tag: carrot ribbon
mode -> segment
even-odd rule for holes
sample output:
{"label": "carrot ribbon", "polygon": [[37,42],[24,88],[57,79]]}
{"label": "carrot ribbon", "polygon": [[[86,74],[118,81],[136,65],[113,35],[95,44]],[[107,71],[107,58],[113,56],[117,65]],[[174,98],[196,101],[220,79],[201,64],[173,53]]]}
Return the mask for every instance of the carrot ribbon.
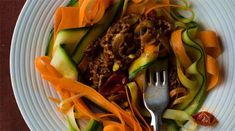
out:
{"label": "carrot ribbon", "polygon": [[106,10],[109,6],[111,2],[110,0],[97,0],[93,1],[89,0],[80,0],[78,5],[73,7],[59,7],[56,11],[54,19],[54,26],[55,32],[54,39],[55,39],[59,31],[63,29],[73,28],[77,28],[87,26],[87,24],[92,25],[98,22],[103,16],[105,12],[105,8]]}
{"label": "carrot ribbon", "polygon": [[80,27],[79,24],[79,8],[77,7],[61,7],[57,9],[55,15],[54,20],[55,18],[54,23],[54,28],[55,32],[54,39],[54,41],[59,31],[63,29],[73,28],[77,28]]}
{"label": "carrot ribbon", "polygon": [[211,31],[201,31],[200,33],[199,31],[198,37],[201,41],[202,42],[206,52],[206,68],[208,76],[208,87],[207,89],[208,91],[212,89],[216,86],[220,79],[219,67],[218,64],[217,60],[216,60],[221,53],[221,49],[220,47],[218,38],[215,32]]}
{"label": "carrot ribbon", "polygon": [[[63,78],[61,74],[56,71],[50,64],[50,58],[45,56],[41,56],[43,57],[40,57],[35,60],[35,64],[42,76],[42,78],[48,81],[54,86],[57,91],[62,89],[62,90],[59,95],[64,95],[62,94],[69,91],[70,95],[81,94],[81,96],[88,98],[90,100],[111,113],[117,118],[118,118],[119,122],[113,122],[108,124],[103,128],[106,130],[114,130],[112,129],[119,130],[125,130],[130,128],[132,130],[137,131],[141,131],[142,129],[139,123],[127,112],[122,109],[117,105],[114,103],[110,102],[94,89],[77,81],[64,78]],[[81,99],[76,98],[74,102],[75,107],[79,112],[81,115],[92,119],[99,119],[97,115],[88,108],[86,107],[85,103],[83,103],[82,99]]]}

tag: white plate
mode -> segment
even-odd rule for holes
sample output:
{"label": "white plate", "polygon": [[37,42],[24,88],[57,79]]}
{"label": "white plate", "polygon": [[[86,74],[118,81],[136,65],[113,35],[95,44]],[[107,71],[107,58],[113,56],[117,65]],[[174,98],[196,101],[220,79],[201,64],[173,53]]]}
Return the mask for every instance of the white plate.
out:
{"label": "white plate", "polygon": [[[13,91],[20,111],[24,119],[31,130],[49,131],[60,130],[64,131],[67,130],[67,125],[64,117],[56,109],[56,104],[48,100],[47,96],[58,97],[55,91],[51,88],[50,88],[48,83],[42,80],[39,74],[35,69],[34,63],[34,59],[39,56],[44,55],[47,44],[48,36],[53,24],[53,15],[57,7],[64,5],[69,1],[67,0],[27,0],[22,10],[17,22],[12,40],[10,56],[10,68]],[[204,27],[215,31],[218,33],[223,44],[223,54],[218,58],[223,75],[223,79],[216,89],[209,94],[202,108],[202,109],[213,113],[219,120],[219,124],[213,128],[202,128],[199,130],[209,130],[232,131],[235,127],[235,119],[234,121],[235,113],[235,82],[234,71],[235,41],[234,37],[235,31],[235,23],[234,25],[235,17],[235,0],[192,0],[192,4],[197,16],[197,21],[201,23]]]}

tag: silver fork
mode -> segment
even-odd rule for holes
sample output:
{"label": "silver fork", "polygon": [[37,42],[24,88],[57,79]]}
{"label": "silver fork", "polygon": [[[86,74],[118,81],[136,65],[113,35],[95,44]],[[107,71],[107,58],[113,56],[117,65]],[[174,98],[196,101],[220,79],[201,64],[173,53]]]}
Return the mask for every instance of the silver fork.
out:
{"label": "silver fork", "polygon": [[143,93],[143,96],[144,104],[148,111],[150,112],[151,116],[151,124],[153,127],[154,131],[159,131],[162,124],[162,119],[161,119],[163,111],[164,111],[167,106],[169,102],[169,97],[168,78],[168,71],[167,65],[168,67],[168,62],[165,58],[164,60],[160,60],[158,61],[152,66],[147,70],[146,75],[147,80],[145,86]]}

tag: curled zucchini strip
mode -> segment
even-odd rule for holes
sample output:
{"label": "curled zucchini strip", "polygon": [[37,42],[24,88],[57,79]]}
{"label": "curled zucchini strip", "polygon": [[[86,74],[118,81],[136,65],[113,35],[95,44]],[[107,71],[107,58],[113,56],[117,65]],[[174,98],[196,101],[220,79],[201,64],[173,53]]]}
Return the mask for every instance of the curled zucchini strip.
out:
{"label": "curled zucchini strip", "polygon": [[[200,90],[205,87],[205,82],[206,78],[205,75],[204,52],[200,45],[193,41],[190,37],[190,36],[194,36],[195,32],[197,29],[196,25],[195,27],[187,29],[184,31],[181,29],[177,30],[172,34],[171,41],[172,46],[173,50],[176,55],[177,63],[177,71],[178,77],[183,86],[187,88],[188,93],[185,95],[181,97],[176,99],[173,103],[174,104],[178,104],[173,108],[182,110],[186,108],[193,100]],[[178,46],[173,44],[178,44],[183,42],[183,46]],[[180,54],[182,54],[182,50],[186,52],[182,55]],[[183,39],[180,42],[178,41],[182,39],[178,39],[179,37]]]}

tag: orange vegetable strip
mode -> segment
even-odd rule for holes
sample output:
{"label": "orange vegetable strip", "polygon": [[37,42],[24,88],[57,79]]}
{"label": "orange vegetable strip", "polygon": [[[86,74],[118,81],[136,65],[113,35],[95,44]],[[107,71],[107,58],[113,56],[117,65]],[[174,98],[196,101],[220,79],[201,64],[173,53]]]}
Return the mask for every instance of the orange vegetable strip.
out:
{"label": "orange vegetable strip", "polygon": [[80,5],[86,0],[79,0],[79,8],[80,6]]}
{"label": "orange vegetable strip", "polygon": [[[78,110],[81,114],[81,116],[91,119],[97,119],[97,117],[93,114],[94,113],[90,111],[88,107],[87,109],[87,106],[82,103],[84,102],[80,99],[74,99],[73,102],[76,110]],[[61,95],[63,99],[66,99],[70,97],[66,96],[64,92],[66,92],[64,91],[58,91],[60,95],[60,97]],[[67,110],[68,109],[72,106],[70,102],[69,104],[64,105],[64,108]],[[63,111],[65,114],[66,112],[65,110],[65,112]],[[67,92],[67,89],[66,91]]]}
{"label": "orange vegetable strip", "polygon": [[205,49],[207,55],[206,58],[206,68],[208,80],[208,86],[207,91],[211,90],[212,89],[216,86],[219,81],[220,78],[219,67],[217,62],[216,59],[221,53],[221,49],[220,47],[218,38],[215,32],[211,31],[201,31],[200,33],[199,31],[198,37],[202,42]]}
{"label": "orange vegetable strip", "polygon": [[[72,93],[75,93],[84,94],[84,97],[86,97],[95,103],[102,107],[108,111],[112,113],[120,120],[121,128],[123,131],[126,127],[127,125],[130,126],[135,131],[141,131],[142,129],[138,122],[125,111],[118,106],[114,103],[111,103],[95,90],[92,88],[77,81],[72,80],[55,76],[49,76],[52,74],[46,74],[49,72],[39,72],[45,74],[40,74],[55,86],[58,85],[62,88]],[[36,64],[37,67],[42,68],[46,68],[46,66],[52,66],[48,63],[44,63],[49,65],[43,66],[41,65],[44,65],[42,63],[38,65]],[[41,59],[42,57],[39,58],[35,60],[37,61],[34,63],[42,62]],[[81,111],[81,109],[77,110],[80,111]]]}
{"label": "orange vegetable strip", "polygon": [[131,98],[128,91],[128,88],[125,88],[126,94],[127,95],[127,99],[131,112],[132,116],[137,120],[137,119],[134,112],[132,103]]}
{"label": "orange vegetable strip", "polygon": [[208,86],[207,90],[210,90],[214,88],[219,81],[220,77],[219,79],[220,76],[219,71],[219,67],[217,62],[215,58],[210,56],[211,55],[207,55],[206,62],[206,67],[208,75]]}
{"label": "orange vegetable strip", "polygon": [[[70,98],[70,93],[66,90],[62,89],[59,85],[55,86],[54,87],[59,94],[62,98],[62,100],[64,100]],[[70,103],[69,103],[64,104],[63,108],[64,106],[63,111],[61,108],[60,112],[61,111],[64,113],[68,112],[66,111],[69,110],[72,105],[71,101]],[[46,77],[44,78],[53,80],[55,79],[51,79],[51,77]]]}
{"label": "orange vegetable strip", "polygon": [[60,22],[61,24],[62,16],[62,9],[61,8],[57,8],[56,13],[55,11],[54,22],[54,32],[55,32],[54,36],[54,40],[55,40],[57,33],[60,29],[59,28]]}
{"label": "orange vegetable strip", "polygon": [[40,72],[50,74],[52,76],[62,77],[62,75],[56,71],[56,69],[49,67],[46,65],[50,64],[50,59],[47,59],[49,58],[44,56],[39,58],[38,57],[35,61],[35,64],[38,65],[37,67]]}
{"label": "orange vegetable strip", "polygon": [[88,6],[90,1],[88,0],[86,0],[81,4],[79,14],[79,18],[78,25],[81,27],[85,25],[84,22],[85,15],[87,6]]}
{"label": "orange vegetable strip", "polygon": [[175,31],[174,31],[171,36],[171,42],[172,48],[174,52],[174,53],[179,60],[182,65],[185,68],[189,67],[192,63],[188,55],[187,54],[183,44],[182,38],[181,36],[183,29],[179,29]]}
{"label": "orange vegetable strip", "polygon": [[[56,69],[54,69],[54,67],[50,65],[50,58],[45,56],[41,56],[43,57],[40,57],[35,60],[35,64],[37,68],[41,74],[43,79],[50,81],[54,86],[58,93],[59,93],[63,100],[68,98],[70,97],[70,93],[66,90],[62,88],[61,87],[58,82],[58,79],[63,77],[59,77],[62,75],[56,75],[60,73],[57,72],[58,73],[50,73],[52,72],[56,72]],[[91,113],[91,112],[88,108],[84,106],[86,104],[84,104],[78,99],[74,101],[75,105],[76,110],[77,109],[90,118],[95,118],[95,115]],[[69,109],[69,107],[72,105],[67,103],[65,107]]]}
{"label": "orange vegetable strip", "polygon": [[59,31],[63,29],[72,28],[77,28],[82,26],[79,26],[79,22],[78,24],[80,18],[79,17],[79,8],[77,7],[61,7],[59,8],[58,8],[55,14],[54,27],[55,32],[54,39],[54,41]]}
{"label": "orange vegetable strip", "polygon": [[[95,115],[87,106],[82,100],[81,98],[77,98],[79,99],[74,99],[73,102],[75,106],[75,109],[82,114],[84,114],[84,115],[89,117],[91,119],[96,119],[97,121],[97,117]],[[72,93],[70,94],[73,96],[76,94]]]}
{"label": "orange vegetable strip", "polygon": [[103,0],[98,0],[93,4],[93,8],[90,10],[85,12],[85,17],[87,21],[87,23],[91,24],[91,25],[98,22],[103,16],[105,12],[105,4]]}
{"label": "orange vegetable strip", "polygon": [[55,98],[49,96],[48,99],[55,103],[59,104],[61,101],[59,99]]}
{"label": "orange vegetable strip", "polygon": [[[103,122],[104,126],[103,131],[122,131],[123,129],[121,124],[120,123],[108,120],[104,120]],[[128,131],[132,130],[126,126],[125,125],[125,129],[124,130]]]}
{"label": "orange vegetable strip", "polygon": [[108,8],[109,4],[110,4],[110,0],[109,1],[107,0],[106,1],[102,0],[96,0],[93,4],[91,8],[91,9],[86,10],[85,13],[85,18],[86,22],[92,25],[96,23],[101,20],[105,13],[105,9]]}
{"label": "orange vegetable strip", "polygon": [[117,108],[111,103],[95,90],[92,88],[79,82],[72,80],[64,78],[62,78],[59,80],[59,84],[65,89],[71,92],[76,93],[83,93],[85,97],[89,98],[92,101],[102,107],[108,111],[112,112],[114,114],[118,117],[121,122],[123,126],[125,126],[125,122],[122,118],[122,117],[118,108]]}
{"label": "orange vegetable strip", "polygon": [[[66,91],[68,90],[61,89],[60,91],[60,95],[61,95],[63,100],[69,99],[71,97],[70,92]],[[64,104],[62,110],[64,110],[66,113],[72,106],[72,102],[67,102],[69,103]]]}
{"label": "orange vegetable strip", "polygon": [[[35,63],[39,71],[41,72],[50,74],[52,76],[59,77],[59,78],[63,76],[58,72],[57,72],[55,68],[51,66],[47,66],[50,65],[50,58],[44,56],[42,57],[40,58],[42,59],[37,59],[36,58]],[[61,97],[62,95],[62,99],[66,99],[70,97],[69,92],[64,90],[59,87],[60,86],[55,85],[55,87],[60,95]],[[55,78],[54,80],[53,77],[42,75],[43,78],[46,79],[50,80],[54,82],[56,82]]]}
{"label": "orange vegetable strip", "polygon": [[92,23],[93,18],[96,17],[97,13],[98,15],[99,9],[99,4],[98,3],[94,4],[94,2],[90,10],[88,10],[85,14],[85,18],[88,23]]}
{"label": "orange vegetable strip", "polygon": [[[45,76],[47,75],[42,75],[43,79],[45,79],[49,80],[54,83],[56,83],[56,80],[51,76],[62,77],[62,75],[56,71],[57,70],[52,67],[52,66],[50,67],[46,66],[50,64],[50,59],[47,57],[43,56],[39,58],[38,57],[35,61],[35,64],[37,68],[41,74],[46,74],[46,73],[50,75]],[[59,93],[62,97],[63,98],[65,98],[65,96],[62,90],[58,85],[54,84],[55,86],[55,88]]]}
{"label": "orange vegetable strip", "polygon": [[97,23],[100,19],[101,21],[101,19],[104,15],[105,11],[105,5],[103,1],[104,0],[99,0],[99,4],[98,2],[99,6],[99,12],[96,16],[96,19],[94,19],[93,23]]}
{"label": "orange vegetable strip", "polygon": [[[83,115],[93,119],[97,119],[95,115],[96,114],[93,114],[90,110],[84,103],[81,99],[77,98],[79,99],[74,99],[73,102],[75,106],[75,110],[76,109]],[[56,85],[57,89],[58,93],[59,93],[63,100],[68,98],[71,96],[67,93],[69,93],[68,91],[60,87],[62,86],[59,85],[59,83],[57,87]],[[55,83],[58,83],[58,80],[59,79],[49,79],[51,78],[47,76],[42,78],[45,78],[43,79],[50,81],[55,87]],[[71,103],[69,107],[67,103],[65,107],[66,107],[68,110],[70,106],[71,108]],[[73,95],[75,94],[71,93],[72,96],[75,96]]]}
{"label": "orange vegetable strip", "polygon": [[[78,119],[86,120],[90,120],[91,118],[83,114],[76,112],[74,112],[75,118]],[[74,108],[76,109],[75,106]],[[73,104],[73,106],[74,106],[74,105]]]}
{"label": "orange vegetable strip", "polygon": [[[91,18],[92,12],[91,12],[94,8],[94,6],[95,8],[97,4],[94,4],[98,1],[90,1],[89,3],[85,8],[84,14],[84,18],[83,23],[90,23],[90,21],[89,21]],[[91,15],[88,15],[89,14]]]}
{"label": "orange vegetable strip", "polygon": [[133,109],[134,111],[140,119],[144,124],[145,128],[146,131],[151,131],[151,129],[149,125],[142,116],[140,112],[139,111],[136,106],[133,106]]}
{"label": "orange vegetable strip", "polygon": [[206,58],[206,66],[208,81],[208,86],[207,91],[211,90],[212,89],[216,86],[219,81],[220,78],[219,67],[217,62],[216,59],[221,53],[221,49],[220,47],[218,38],[215,32],[211,31],[201,31],[200,33],[199,31],[198,37],[202,42],[205,49],[207,55]]}
{"label": "orange vegetable strip", "polygon": [[[104,127],[104,129],[102,130],[107,131],[116,131],[114,130],[120,131],[122,129],[122,125],[118,122],[112,121],[107,118],[104,117],[115,117],[115,115],[113,114],[96,114],[100,119],[101,117]],[[126,131],[130,131],[131,129],[127,126],[124,127]]]}
{"label": "orange vegetable strip", "polygon": [[155,44],[148,44],[144,46],[144,52],[150,52],[148,53],[155,52],[156,52],[156,48],[157,48]]}
{"label": "orange vegetable strip", "polygon": [[123,117],[123,118],[128,125],[128,126],[133,127],[131,128],[135,131],[142,131],[142,129],[139,123],[132,118],[134,117],[131,117],[128,113],[123,110],[115,103],[113,103],[120,111],[120,112]]}
{"label": "orange vegetable strip", "polygon": [[[83,117],[78,113],[74,113],[75,119],[79,119]],[[88,119],[89,119],[89,118],[88,117]]]}
{"label": "orange vegetable strip", "polygon": [[[72,28],[76,28],[85,26],[88,23],[86,22],[91,23],[93,24],[99,21],[103,16],[105,12],[105,9],[109,7],[111,2],[109,1],[111,0],[96,0],[92,6],[94,8],[89,9],[89,11],[87,11],[87,9],[90,5],[92,1],[88,0],[80,0],[79,2],[79,6],[77,7],[61,7],[57,9],[55,14],[54,21],[54,28],[55,32],[54,39],[55,39],[59,31],[63,29]],[[92,19],[92,22],[88,22],[91,21]]]}
{"label": "orange vegetable strip", "polygon": [[218,38],[215,32],[211,31],[202,31],[198,33],[199,40],[200,39],[203,43],[203,47],[204,45],[207,54],[215,58],[216,58],[221,54],[221,50]]}
{"label": "orange vegetable strip", "polygon": [[83,115],[81,116],[85,116],[90,118],[91,119],[96,119],[97,120],[98,119],[92,111],[88,108],[86,108],[88,107],[83,105],[84,102],[80,99],[75,99],[74,101],[73,99],[75,109],[79,112],[81,112],[79,113]]}
{"label": "orange vegetable strip", "polygon": [[[51,66],[48,62],[43,64],[42,63],[42,58],[44,58],[47,56],[42,56],[44,57],[40,57],[35,60],[36,66],[39,70],[44,79],[50,81],[54,86],[61,85],[59,86],[73,93],[84,93],[86,97],[88,97],[93,101],[103,107],[109,111],[110,110],[118,117],[122,124],[123,125],[125,125],[125,123],[121,116],[121,115],[118,109],[111,103],[107,100],[100,94],[92,88],[85,85],[79,82],[55,76],[49,76],[53,74],[48,74],[48,72],[43,70],[47,69],[46,68],[46,66]],[[86,112],[82,106],[79,106],[79,102],[75,102],[75,107],[78,108],[78,111]]]}
{"label": "orange vegetable strip", "polygon": [[110,114],[100,113],[96,113],[96,116],[100,118],[104,118],[103,119],[106,117],[115,117],[115,115],[114,114]]}

